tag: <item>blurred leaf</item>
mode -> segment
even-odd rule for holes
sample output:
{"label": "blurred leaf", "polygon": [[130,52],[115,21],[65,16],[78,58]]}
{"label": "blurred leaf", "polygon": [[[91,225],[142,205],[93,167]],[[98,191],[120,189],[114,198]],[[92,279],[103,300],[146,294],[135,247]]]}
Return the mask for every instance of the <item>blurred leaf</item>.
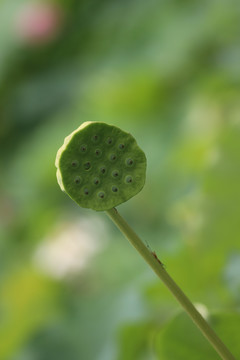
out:
{"label": "blurred leaf", "polygon": [[153,355],[151,353],[151,344],[154,327],[154,324],[148,323],[136,323],[131,325],[127,325],[121,330],[120,337],[119,345],[120,349],[120,353],[117,359],[120,360],[149,360],[153,359]]}
{"label": "blurred leaf", "polygon": [[37,274],[31,269],[17,269],[19,270],[11,274],[1,285],[1,298],[0,305],[1,313],[0,336],[1,341],[0,352],[0,359],[5,360],[17,350],[24,342],[28,338],[29,334],[33,333],[39,326],[53,318],[57,314],[56,297],[57,293],[53,283]]}
{"label": "blurred leaf", "polygon": [[[162,360],[200,360],[204,359],[209,360],[219,360],[220,357],[211,346],[190,319],[185,313],[182,313],[177,316],[168,324],[165,327],[158,335],[155,342],[158,358]],[[239,330],[240,317],[239,313],[226,314],[222,313],[220,314],[212,315],[208,320],[210,324],[225,344],[236,357],[236,358],[240,356]]]}
{"label": "blurred leaf", "polygon": [[231,293],[233,293],[238,303],[240,300],[240,275],[239,277],[240,271],[240,252],[236,250],[236,252],[231,253],[229,257],[228,258],[227,264],[224,270],[223,274],[226,285]]}

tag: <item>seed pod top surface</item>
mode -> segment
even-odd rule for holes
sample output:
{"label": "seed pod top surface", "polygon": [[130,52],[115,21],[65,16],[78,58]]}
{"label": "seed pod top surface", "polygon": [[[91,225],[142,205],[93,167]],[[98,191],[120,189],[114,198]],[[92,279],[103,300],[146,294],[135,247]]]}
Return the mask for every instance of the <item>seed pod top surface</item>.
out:
{"label": "seed pod top surface", "polygon": [[66,137],[63,146],[58,150],[55,164],[57,168],[57,179],[61,189],[67,193],[72,199],[82,207],[100,211],[108,210],[126,201],[138,193],[144,187],[146,172],[146,158],[144,153],[138,146],[135,139],[129,134],[114,126],[99,122],[85,122],[81,126]]}

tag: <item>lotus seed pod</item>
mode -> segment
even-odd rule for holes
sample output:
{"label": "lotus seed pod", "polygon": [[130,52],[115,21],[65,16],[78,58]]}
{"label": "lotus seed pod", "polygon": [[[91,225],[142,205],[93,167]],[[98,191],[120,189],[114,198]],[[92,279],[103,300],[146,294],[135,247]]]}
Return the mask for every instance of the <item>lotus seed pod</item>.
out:
{"label": "lotus seed pod", "polygon": [[138,146],[133,136],[114,126],[99,122],[85,122],[81,126],[66,137],[63,146],[58,150],[55,164],[57,168],[57,179],[61,189],[67,193],[74,201],[82,207],[100,211],[108,210],[126,201],[138,193],[144,187],[146,172],[146,158],[144,153]]}

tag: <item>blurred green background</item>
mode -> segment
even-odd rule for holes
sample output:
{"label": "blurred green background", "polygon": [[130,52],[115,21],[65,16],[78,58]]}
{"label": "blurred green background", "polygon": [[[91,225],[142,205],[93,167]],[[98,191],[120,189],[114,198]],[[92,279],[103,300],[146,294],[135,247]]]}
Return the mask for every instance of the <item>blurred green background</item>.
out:
{"label": "blurred green background", "polygon": [[240,357],[240,150],[240,0],[148,0],[101,0],[66,0],[38,2],[19,0],[0,0],[0,185],[0,360],[184,360],[219,359],[199,333],[181,311],[180,307],[144,262],[103,213],[80,208],[61,191],[56,181],[54,162],[56,153],[67,135],[85,121],[104,121],[132,133],[145,152],[148,160],[147,183],[140,194],[118,208],[120,212],[164,263],[168,271],[209,320],[236,357]]}

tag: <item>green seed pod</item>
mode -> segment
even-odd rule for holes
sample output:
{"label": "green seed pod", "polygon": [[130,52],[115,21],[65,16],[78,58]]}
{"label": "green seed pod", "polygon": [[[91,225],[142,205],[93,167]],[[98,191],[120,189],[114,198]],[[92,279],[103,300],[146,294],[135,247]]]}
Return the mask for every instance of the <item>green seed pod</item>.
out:
{"label": "green seed pod", "polygon": [[57,168],[57,179],[61,189],[67,193],[74,201],[82,207],[100,211],[108,210],[126,201],[138,193],[144,187],[146,172],[146,158],[144,153],[138,146],[134,138],[129,134],[116,127],[99,122],[85,122],[81,126],[66,137],[64,143],[58,151],[55,164]]}

